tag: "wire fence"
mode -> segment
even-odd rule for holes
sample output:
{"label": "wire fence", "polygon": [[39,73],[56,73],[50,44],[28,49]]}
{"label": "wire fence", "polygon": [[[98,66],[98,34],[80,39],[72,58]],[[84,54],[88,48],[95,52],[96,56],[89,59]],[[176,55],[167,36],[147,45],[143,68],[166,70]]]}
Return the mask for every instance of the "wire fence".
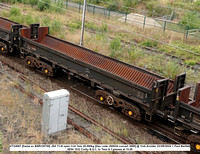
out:
{"label": "wire fence", "polygon": [[[87,4],[86,9],[87,7],[87,11],[92,13],[93,15],[95,14],[99,14],[104,16],[108,18],[118,18],[119,21],[123,22],[128,23],[139,26],[143,28],[158,28],[164,31],[168,30],[184,34],[184,37],[187,39],[189,37],[200,39],[200,33],[199,31],[195,32],[195,34],[194,36],[194,32],[192,32],[190,31],[196,28],[194,28],[189,26],[183,25],[170,21],[173,15],[173,11],[171,15],[167,15],[162,17],[152,18],[142,15],[138,13],[129,13],[120,11],[116,11],[100,6],[91,4]],[[79,2],[80,3],[73,2],[70,0],[65,0],[64,2],[66,7],[74,8],[79,10],[79,13],[82,13],[83,7],[83,3]],[[58,0],[53,0],[54,2],[58,2]]]}

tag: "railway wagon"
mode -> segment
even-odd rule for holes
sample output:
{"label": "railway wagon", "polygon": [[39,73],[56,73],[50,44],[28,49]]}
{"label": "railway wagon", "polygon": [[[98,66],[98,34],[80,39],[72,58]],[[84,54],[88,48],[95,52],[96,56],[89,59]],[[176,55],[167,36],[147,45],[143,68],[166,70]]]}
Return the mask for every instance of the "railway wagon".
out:
{"label": "railway wagon", "polygon": [[[128,116],[139,121],[143,118],[148,121],[152,120],[153,115],[158,115],[173,122],[175,124],[174,131],[179,136],[185,133],[190,135],[188,139],[199,151],[200,149],[200,108],[199,110],[200,102],[200,84],[197,84],[194,100],[189,98],[190,88],[184,86],[186,74],[185,73],[178,75],[174,81],[170,80],[138,67],[130,65],[112,58],[102,55],[80,46],[59,39],[49,35],[49,31],[48,27],[40,27],[39,24],[32,24],[29,28],[18,25],[5,19],[1,18],[1,23],[0,27],[4,33],[9,30],[4,28],[2,25],[8,22],[10,26],[11,33],[16,26],[22,27],[17,32],[16,36],[18,36],[18,44],[16,44],[20,57],[26,59],[27,65],[37,68],[47,75],[52,76],[59,70],[67,73],[68,77],[73,76],[86,81],[96,90],[96,97],[106,105],[111,105],[119,109]],[[8,41],[6,45],[14,46]],[[5,40],[1,38],[1,43]]]}
{"label": "railway wagon", "polygon": [[14,48],[15,49],[19,50],[19,29],[22,28],[22,25],[17,24],[19,23],[12,22],[4,18],[0,18],[0,50],[3,54],[4,53],[12,52]]}
{"label": "railway wagon", "polygon": [[71,75],[85,79],[90,83],[92,87],[97,88],[96,95],[102,102],[108,105],[114,105],[115,107],[122,108],[123,112],[132,118],[137,120],[141,120],[142,110],[147,114],[146,119],[150,121],[154,111],[151,111],[151,107],[155,109],[153,102],[159,101],[160,97],[161,98],[172,92],[176,86],[176,91],[183,86],[182,82],[184,82],[185,74],[180,75],[177,79],[180,79],[180,83],[175,86],[173,81],[169,80],[145,70],[122,62],[97,53],[85,48],[59,39],[52,36],[48,35],[48,27],[41,27],[37,24],[32,24],[30,28],[20,28],[20,54],[22,58],[25,58],[28,65],[39,69],[46,74],[53,77],[57,69],[61,69]]}

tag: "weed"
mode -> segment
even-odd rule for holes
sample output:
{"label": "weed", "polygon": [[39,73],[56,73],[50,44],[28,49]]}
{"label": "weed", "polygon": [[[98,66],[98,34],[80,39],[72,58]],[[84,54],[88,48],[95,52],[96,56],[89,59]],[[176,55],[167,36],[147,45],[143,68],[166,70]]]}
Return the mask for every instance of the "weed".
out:
{"label": "weed", "polygon": [[30,15],[26,15],[25,17],[25,21],[27,25],[29,25],[35,23],[35,22],[32,16]]}
{"label": "weed", "polygon": [[52,34],[60,31],[61,29],[61,25],[60,21],[56,20],[53,20],[53,22],[51,22],[50,34]]}
{"label": "weed", "polygon": [[114,39],[110,42],[110,47],[109,47],[111,51],[110,57],[111,56],[112,57],[116,57],[116,56],[119,52],[121,48],[121,43],[119,39],[116,38]]}
{"label": "weed", "polygon": [[85,25],[85,27],[91,30],[96,30],[97,28],[95,24],[96,23],[90,22],[86,22]]}
{"label": "weed", "polygon": [[108,25],[106,24],[102,24],[102,25],[99,29],[100,32],[108,32]]}
{"label": "weed", "polygon": [[171,79],[175,79],[175,77],[176,75],[181,73],[182,71],[180,69],[179,65],[177,63],[170,61],[166,63],[165,66],[166,66],[164,72],[163,72],[165,76],[171,78]]}
{"label": "weed", "polygon": [[79,20],[71,20],[73,21],[67,24],[69,28],[70,31],[74,31],[74,30],[82,28],[81,27],[81,21]]}
{"label": "weed", "polygon": [[22,16],[10,16],[9,20],[10,19],[12,21],[14,21],[18,23],[23,24],[24,22],[24,17]]}
{"label": "weed", "polygon": [[50,17],[46,16],[42,19],[42,26],[50,26],[51,21]]}
{"label": "weed", "polygon": [[122,129],[122,132],[121,132],[123,136],[128,137],[128,131],[124,126]]}
{"label": "weed", "polygon": [[21,15],[20,10],[19,8],[13,7],[10,9],[10,16],[20,16]]}
{"label": "weed", "polygon": [[10,15],[10,13],[4,10],[0,12],[0,14],[4,17],[8,18]]}
{"label": "weed", "polygon": [[147,40],[144,41],[140,43],[141,46],[152,47],[157,47],[158,43],[158,42],[147,39]]}
{"label": "weed", "polygon": [[194,60],[186,60],[183,62],[187,65],[196,65],[197,62]]}
{"label": "weed", "polygon": [[39,16],[35,16],[34,20],[35,22],[36,23],[40,23],[40,19]]}
{"label": "weed", "polygon": [[141,48],[133,46],[132,45],[131,49],[127,50],[130,60],[138,59],[144,56],[144,52]]}

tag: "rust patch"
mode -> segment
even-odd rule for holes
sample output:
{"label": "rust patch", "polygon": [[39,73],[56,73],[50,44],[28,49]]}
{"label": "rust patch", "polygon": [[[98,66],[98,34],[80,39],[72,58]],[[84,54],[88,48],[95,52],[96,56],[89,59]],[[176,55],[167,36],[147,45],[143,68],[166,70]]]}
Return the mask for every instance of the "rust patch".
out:
{"label": "rust patch", "polygon": [[183,102],[188,104],[189,100],[189,96],[191,88],[192,87],[186,86],[188,87],[181,88],[179,91],[179,101]]}
{"label": "rust patch", "polygon": [[[49,30],[49,28],[47,27],[39,27],[38,30],[38,39],[32,39],[34,41],[40,43],[41,40],[48,34]],[[27,38],[27,39],[31,39],[31,30],[30,28],[23,28],[19,31],[21,31],[21,36]]]}
{"label": "rust patch", "polygon": [[194,96],[194,101],[191,101],[190,104],[191,105],[195,107],[200,108],[200,83],[197,83],[196,86],[196,88]]}
{"label": "rust patch", "polygon": [[0,28],[4,29],[8,31],[10,31],[12,26],[14,23],[8,21],[1,18],[0,19]]}

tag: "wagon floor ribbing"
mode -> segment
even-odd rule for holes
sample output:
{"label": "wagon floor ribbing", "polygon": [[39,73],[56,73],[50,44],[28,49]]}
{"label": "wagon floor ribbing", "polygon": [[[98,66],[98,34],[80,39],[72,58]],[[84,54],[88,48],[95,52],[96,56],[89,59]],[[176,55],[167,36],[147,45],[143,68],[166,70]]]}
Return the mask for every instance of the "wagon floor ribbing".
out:
{"label": "wagon floor ribbing", "polygon": [[[146,74],[135,69],[131,68],[126,65],[121,63],[117,63],[117,62],[108,58],[103,57],[103,56],[91,53],[84,49],[75,46],[71,44],[66,43],[49,36],[46,36],[39,42],[43,45],[56,50],[60,52],[85,63],[87,63],[96,67],[104,70],[111,73],[119,76],[125,79],[149,89],[153,88],[152,87],[153,82],[163,78],[157,76]],[[170,93],[171,92],[173,88],[173,84],[171,83],[169,84],[168,93]]]}

